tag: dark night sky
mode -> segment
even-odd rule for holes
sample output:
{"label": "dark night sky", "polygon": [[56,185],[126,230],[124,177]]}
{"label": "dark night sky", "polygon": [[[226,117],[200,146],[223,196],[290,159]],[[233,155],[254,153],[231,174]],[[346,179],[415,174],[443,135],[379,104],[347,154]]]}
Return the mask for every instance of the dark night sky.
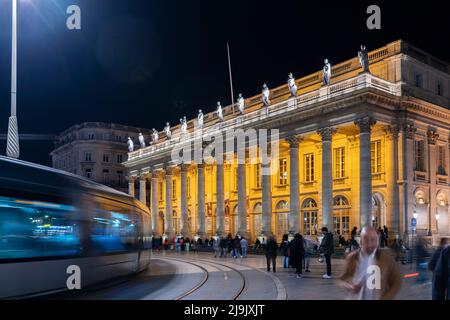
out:
{"label": "dark night sky", "polygon": [[[57,133],[76,123],[87,121],[113,122],[149,128],[162,129],[167,120],[176,125],[181,116],[194,117],[200,108],[207,112],[215,109],[216,101],[221,100],[224,106],[230,103],[227,66],[226,42],[230,42],[235,93],[242,92],[246,98],[259,92],[264,81],[270,88],[285,83],[289,71],[298,77],[320,70],[326,57],[334,64],[355,56],[361,42],[370,50],[400,38],[446,61],[450,60],[449,11],[442,7],[445,1],[385,1],[359,1],[352,5],[349,1],[334,1],[329,3],[322,1],[279,0],[265,1],[244,0],[236,1],[202,0],[24,0],[19,5],[18,107],[19,129],[21,133]],[[11,0],[0,0],[0,133],[6,133],[10,107],[10,70]],[[22,146],[22,159],[48,164],[51,143],[24,142]],[[65,25],[66,7],[71,4],[78,4],[82,11],[82,31],[68,31]],[[373,31],[366,28],[366,7],[377,3],[382,9],[382,29]],[[0,154],[5,154],[5,141],[0,141]]]}

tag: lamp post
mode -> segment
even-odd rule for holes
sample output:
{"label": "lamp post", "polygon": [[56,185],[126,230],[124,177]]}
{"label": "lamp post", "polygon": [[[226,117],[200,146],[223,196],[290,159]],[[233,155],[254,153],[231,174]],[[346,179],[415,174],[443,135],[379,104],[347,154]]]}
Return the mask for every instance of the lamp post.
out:
{"label": "lamp post", "polygon": [[19,144],[18,126],[17,122],[16,109],[17,78],[17,0],[12,0],[12,55],[11,78],[11,114],[8,125],[7,145],[6,156],[13,158],[19,158],[20,153]]}

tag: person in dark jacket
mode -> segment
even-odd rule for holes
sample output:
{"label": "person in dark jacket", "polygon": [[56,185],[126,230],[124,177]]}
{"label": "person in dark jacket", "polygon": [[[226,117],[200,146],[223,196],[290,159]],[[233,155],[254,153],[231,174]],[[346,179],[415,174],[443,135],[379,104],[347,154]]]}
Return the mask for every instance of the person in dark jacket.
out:
{"label": "person in dark jacket", "polygon": [[432,300],[450,300],[450,246],[448,246],[442,250],[438,260],[435,267],[433,275],[432,288]]}
{"label": "person in dark jacket", "polygon": [[321,230],[324,236],[322,240],[321,244],[319,248],[319,251],[323,253],[326,261],[326,274],[322,275],[324,279],[331,279],[331,256],[334,252],[334,245],[333,236],[331,232],[328,232],[328,228],[324,226]]}
{"label": "person in dark jacket", "polygon": [[437,261],[438,260],[443,249],[446,247],[447,243],[447,238],[441,238],[440,244],[432,256],[428,265],[429,270],[433,272],[435,272],[434,271]]}
{"label": "person in dark jacket", "polygon": [[303,237],[298,233],[296,233],[293,240],[291,241],[290,246],[290,258],[292,262],[292,264],[295,268],[296,270],[297,278],[301,278],[302,276],[302,267],[303,261],[305,254],[305,250]]}
{"label": "person in dark jacket", "polygon": [[267,271],[270,271],[270,262],[272,261],[273,272],[276,272],[276,260],[278,245],[276,242],[275,238],[272,236],[270,236],[266,243],[265,249],[265,253],[267,262]]}
{"label": "person in dark jacket", "polygon": [[289,245],[290,247],[290,244],[288,240],[288,236],[286,233],[284,236],[283,234],[282,244],[281,242],[280,249],[281,254],[283,257],[283,268],[288,268],[289,266],[290,250]]}

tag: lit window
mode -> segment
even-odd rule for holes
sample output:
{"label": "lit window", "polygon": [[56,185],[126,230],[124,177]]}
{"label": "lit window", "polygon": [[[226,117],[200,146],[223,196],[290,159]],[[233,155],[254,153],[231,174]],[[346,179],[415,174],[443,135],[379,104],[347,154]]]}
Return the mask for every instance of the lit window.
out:
{"label": "lit window", "polygon": [[176,180],[173,180],[172,183],[172,195],[173,199],[176,199]]}
{"label": "lit window", "polygon": [[261,164],[256,164],[255,167],[255,187],[257,188],[261,188]]}
{"label": "lit window", "polygon": [[382,166],[381,165],[382,160],[381,147],[381,140],[378,140],[371,142],[371,169],[372,173],[381,173]]}
{"label": "lit window", "polygon": [[285,158],[279,160],[279,184],[282,185],[286,185],[287,183],[287,159]]}
{"label": "lit window", "polygon": [[312,153],[308,154],[305,154],[304,156],[305,170],[305,181],[308,182],[313,182],[314,180],[314,154]]}
{"label": "lit window", "polygon": [[336,148],[334,149],[335,155],[335,178],[343,178],[345,175],[345,151],[344,147],[340,148]]}
{"label": "lit window", "polygon": [[425,156],[424,149],[424,141],[422,140],[418,141],[415,141],[415,170],[418,171],[424,172],[425,170],[425,163],[424,154]]}
{"label": "lit window", "polygon": [[441,175],[446,175],[446,165],[445,150],[444,146],[438,146],[438,158],[437,169],[437,173]]}

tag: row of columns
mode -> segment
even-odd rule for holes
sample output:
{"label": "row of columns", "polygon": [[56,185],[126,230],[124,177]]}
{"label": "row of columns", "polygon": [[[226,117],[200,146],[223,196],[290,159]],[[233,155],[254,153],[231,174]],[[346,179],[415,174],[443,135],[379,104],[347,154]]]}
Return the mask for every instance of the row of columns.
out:
{"label": "row of columns", "polygon": [[[354,121],[360,130],[360,227],[371,223],[372,199],[371,148],[371,127],[376,123],[370,116]],[[323,225],[331,231],[333,230],[333,190],[332,167],[332,137],[336,130],[329,127],[318,129],[317,133],[322,137],[322,184],[321,197]],[[399,233],[399,191],[397,187],[398,177],[398,130],[391,126],[388,138],[388,153],[392,157],[389,162],[391,166],[387,175],[388,193],[388,208],[392,211],[388,215],[392,217],[391,228],[395,233]],[[296,136],[286,138],[290,146],[290,200],[289,233],[293,234],[300,231],[299,182],[299,146],[300,138]],[[240,158],[246,154],[238,152],[238,233],[247,237],[246,180],[246,172],[245,159]],[[224,171],[222,163],[216,163],[216,232],[219,236],[224,235],[225,230],[224,201]],[[272,222],[271,175],[262,174],[262,231],[263,235],[270,235],[272,228]],[[205,222],[205,185],[204,164],[197,164],[198,181],[197,233],[200,237],[206,235]],[[172,186],[173,168],[168,166],[165,171],[166,184],[165,215],[165,233],[169,236],[174,236],[174,230],[172,216]],[[181,164],[181,231],[183,235],[189,235],[188,220],[187,189],[187,165]],[[151,206],[153,231],[157,233],[158,200],[157,177],[155,173],[152,177]],[[402,211],[408,207],[406,181],[402,185]],[[140,179],[140,200],[145,204],[145,179]],[[262,172],[270,172],[270,163],[262,165]],[[401,171],[403,180],[406,180],[406,168],[404,163]],[[134,182],[130,182],[130,195],[134,196]],[[402,148],[406,149],[406,145],[402,141]]]}

